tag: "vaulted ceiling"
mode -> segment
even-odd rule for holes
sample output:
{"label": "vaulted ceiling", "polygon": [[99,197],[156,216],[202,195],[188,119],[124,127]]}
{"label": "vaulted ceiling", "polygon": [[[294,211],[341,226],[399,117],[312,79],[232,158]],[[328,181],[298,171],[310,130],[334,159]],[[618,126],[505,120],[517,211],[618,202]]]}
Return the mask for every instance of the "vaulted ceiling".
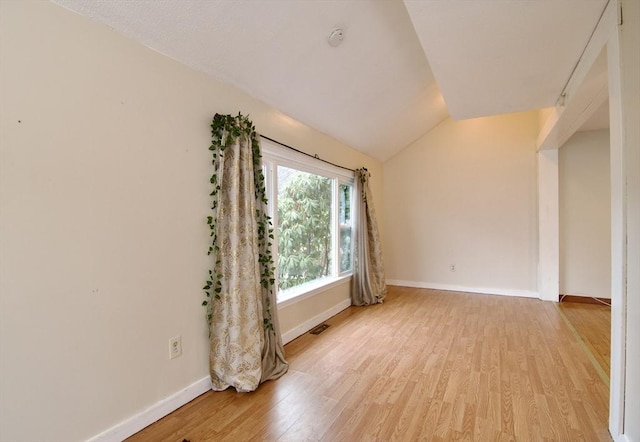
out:
{"label": "vaulted ceiling", "polygon": [[[225,82],[232,84],[294,118],[380,160],[386,160],[449,116],[460,119],[537,109],[555,105],[584,49],[608,0],[404,0],[265,0],[261,1],[169,0],[54,0],[58,4],[103,23],[155,50]],[[328,36],[335,27],[344,29],[344,41],[336,48],[328,44]]]}

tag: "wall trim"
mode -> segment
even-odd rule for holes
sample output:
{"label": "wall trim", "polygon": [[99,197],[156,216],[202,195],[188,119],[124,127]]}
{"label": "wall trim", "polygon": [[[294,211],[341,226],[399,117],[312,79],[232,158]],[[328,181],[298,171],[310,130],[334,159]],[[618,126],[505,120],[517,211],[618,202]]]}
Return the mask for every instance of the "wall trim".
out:
{"label": "wall trim", "polygon": [[450,291],[466,292],[473,293],[518,297],[535,298],[539,298],[539,292],[515,289],[501,289],[497,288],[475,287],[423,282],[402,280],[392,280],[388,279],[386,284],[410,287],[423,288]]}
{"label": "wall trim", "polygon": [[163,399],[137,414],[125,420],[103,432],[89,439],[88,442],[106,442],[121,441],[143,429],[172,412],[204,393],[211,390],[211,384],[210,377],[208,376],[197,381],[177,392]]}
{"label": "wall trim", "polygon": [[351,306],[351,299],[346,299],[315,316],[294,328],[282,334],[283,345],[292,341],[328,319],[332,317]]}

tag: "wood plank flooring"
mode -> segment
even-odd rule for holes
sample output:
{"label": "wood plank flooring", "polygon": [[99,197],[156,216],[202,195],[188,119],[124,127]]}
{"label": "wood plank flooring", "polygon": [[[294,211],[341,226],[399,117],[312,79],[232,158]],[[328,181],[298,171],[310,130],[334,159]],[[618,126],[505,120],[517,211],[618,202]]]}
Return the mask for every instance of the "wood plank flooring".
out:
{"label": "wood plank flooring", "polygon": [[611,316],[611,307],[600,304],[589,304],[573,302],[561,302],[556,305],[565,316],[582,340],[587,348],[603,371],[607,378],[610,376],[610,352],[611,344],[610,340]]}
{"label": "wood plank flooring", "polygon": [[390,287],[386,303],[370,307],[351,307],[328,321],[331,327],[319,335],[305,334],[285,347],[290,366],[289,372],[279,380],[265,383],[254,393],[208,392],[129,439],[133,441],[305,441],[437,441],[462,440],[495,441],[608,441],[608,390],[554,304],[532,299],[395,287]]}

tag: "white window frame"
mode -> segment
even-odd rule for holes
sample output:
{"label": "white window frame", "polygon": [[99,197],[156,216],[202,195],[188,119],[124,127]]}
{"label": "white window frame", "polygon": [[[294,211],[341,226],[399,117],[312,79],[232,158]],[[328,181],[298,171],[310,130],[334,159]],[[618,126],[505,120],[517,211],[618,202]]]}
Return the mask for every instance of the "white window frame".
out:
{"label": "white window frame", "polygon": [[[277,183],[277,166],[283,166],[318,175],[332,179],[332,209],[331,220],[332,252],[331,275],[288,289],[284,292],[279,292],[278,268],[275,273],[278,306],[283,307],[322,292],[345,282],[351,278],[352,270],[340,272],[340,257],[339,190],[340,184],[350,185],[352,192],[350,202],[353,207],[354,201],[354,172],[321,161],[277,144],[263,138],[261,142],[262,152],[262,161],[268,201],[268,213],[273,223],[274,237],[272,248],[275,263],[277,267],[278,257],[277,251],[278,243],[278,215],[277,210],[278,200],[277,189],[273,183]],[[353,217],[354,213],[352,206],[351,211],[352,228],[355,222]],[[350,254],[353,258],[353,248]]]}

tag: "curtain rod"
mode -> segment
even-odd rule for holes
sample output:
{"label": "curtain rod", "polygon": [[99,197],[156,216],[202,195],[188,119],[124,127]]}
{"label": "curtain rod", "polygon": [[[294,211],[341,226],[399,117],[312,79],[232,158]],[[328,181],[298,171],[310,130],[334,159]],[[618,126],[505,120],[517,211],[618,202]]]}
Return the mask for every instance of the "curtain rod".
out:
{"label": "curtain rod", "polygon": [[[323,162],[331,165],[336,167],[351,171],[355,173],[355,170],[347,167],[336,164],[326,160],[320,158],[317,154],[313,155],[307,153],[295,148],[266,136],[260,134],[259,137],[266,139],[275,143],[279,145],[287,148],[302,154]],[[367,170],[366,168],[363,169]]]}

